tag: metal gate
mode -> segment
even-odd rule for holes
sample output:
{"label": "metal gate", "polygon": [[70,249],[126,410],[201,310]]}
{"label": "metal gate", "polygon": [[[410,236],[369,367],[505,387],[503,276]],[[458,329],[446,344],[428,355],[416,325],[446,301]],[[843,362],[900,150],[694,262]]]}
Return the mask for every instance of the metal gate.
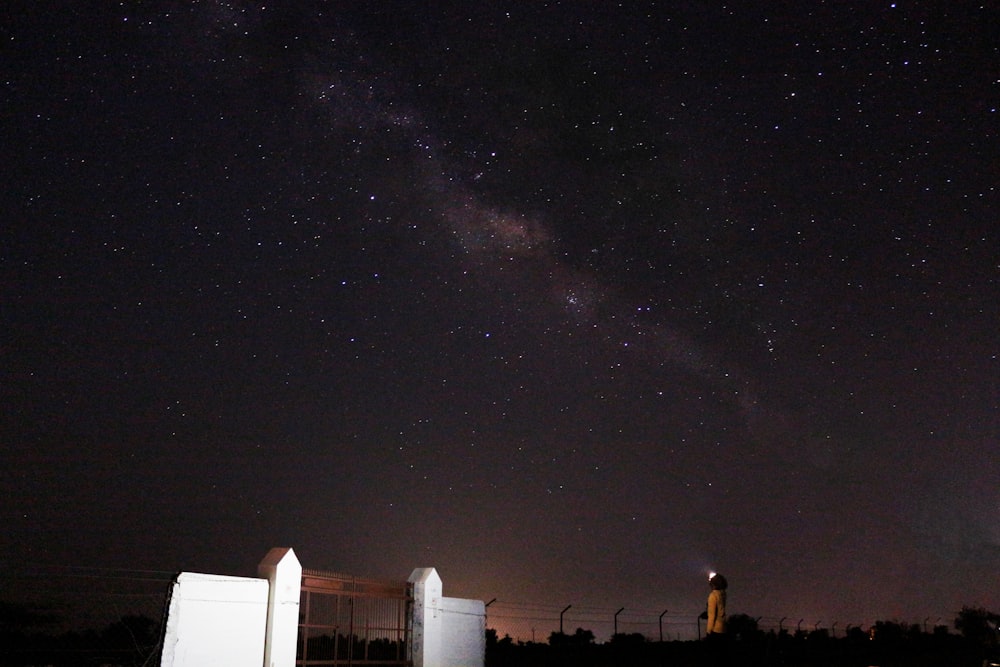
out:
{"label": "metal gate", "polygon": [[359,665],[369,667],[412,666],[410,622],[413,599],[412,584],[407,582],[364,579],[335,573],[303,569],[300,604],[300,621],[296,665],[335,666]]}

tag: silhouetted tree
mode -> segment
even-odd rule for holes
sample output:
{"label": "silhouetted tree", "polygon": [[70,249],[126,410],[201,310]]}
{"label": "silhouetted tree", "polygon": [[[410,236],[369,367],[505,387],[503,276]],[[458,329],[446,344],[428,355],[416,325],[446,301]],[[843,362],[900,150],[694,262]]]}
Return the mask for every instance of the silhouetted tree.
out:
{"label": "silhouetted tree", "polygon": [[640,633],[617,633],[612,636],[609,643],[613,646],[624,647],[633,647],[641,645],[646,642],[646,638]]}
{"label": "silhouetted tree", "polygon": [[955,621],[955,628],[966,638],[980,644],[993,645],[997,644],[998,627],[1000,623],[1000,615],[989,611],[983,608],[963,607]]}
{"label": "silhouetted tree", "polygon": [[145,652],[151,649],[158,641],[158,623],[149,617],[137,615],[125,615],[117,622],[112,624],[101,633],[102,640],[108,646],[123,650],[135,650],[141,652]]}
{"label": "silhouetted tree", "polygon": [[746,614],[741,613],[739,614],[734,614],[727,619],[727,630],[732,637],[739,639],[749,640],[758,636],[758,621]]}
{"label": "silhouetted tree", "polygon": [[876,621],[874,628],[873,639],[880,642],[887,643],[897,643],[905,637],[905,629],[899,623],[892,621]]}
{"label": "silhouetted tree", "polygon": [[807,639],[811,642],[816,643],[826,642],[830,638],[830,634],[828,629],[824,628],[816,628],[808,633]]}
{"label": "silhouetted tree", "polygon": [[516,664],[517,660],[512,657],[515,651],[515,646],[513,641],[509,634],[505,634],[503,638],[498,638],[498,634],[495,629],[489,628],[486,631],[486,663],[487,667],[494,667],[512,664]]}
{"label": "silhouetted tree", "polygon": [[0,632],[9,632],[31,630],[55,624],[59,620],[55,615],[30,608],[24,605],[0,601]]}
{"label": "silhouetted tree", "polygon": [[851,641],[856,643],[865,641],[869,638],[860,626],[851,626],[846,629],[845,637]]}
{"label": "silhouetted tree", "polygon": [[591,645],[595,643],[595,636],[593,632],[589,630],[585,630],[578,627],[573,635],[569,635],[559,632],[552,632],[549,639],[549,644],[554,647],[561,646],[573,646],[577,647]]}
{"label": "silhouetted tree", "polygon": [[[27,622],[31,631],[4,629],[0,634],[0,665],[9,666],[46,664],[55,667],[83,665],[113,665],[123,667],[137,667],[150,664],[159,643],[158,623],[148,617],[131,615],[124,617],[100,631],[91,629],[80,632],[71,631],[56,635],[45,633],[30,627],[36,625],[34,616],[17,613],[17,623]],[[4,620],[5,629],[12,621]],[[46,625],[50,623],[46,621],[37,625]]]}

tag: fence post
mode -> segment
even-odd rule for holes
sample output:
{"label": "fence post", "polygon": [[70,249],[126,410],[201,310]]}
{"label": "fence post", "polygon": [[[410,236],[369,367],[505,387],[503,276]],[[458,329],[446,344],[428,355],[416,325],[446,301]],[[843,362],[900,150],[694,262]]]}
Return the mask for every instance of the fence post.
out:
{"label": "fence post", "polygon": [[418,568],[413,570],[408,580],[413,586],[412,651],[412,667],[437,667],[442,664],[443,654],[443,623],[440,610],[440,603],[443,589],[442,580],[434,568]]}
{"label": "fence post", "polygon": [[299,606],[301,589],[302,571],[301,565],[291,548],[272,548],[258,566],[258,576],[269,580],[269,588],[264,657],[264,667],[295,667],[298,636]]}

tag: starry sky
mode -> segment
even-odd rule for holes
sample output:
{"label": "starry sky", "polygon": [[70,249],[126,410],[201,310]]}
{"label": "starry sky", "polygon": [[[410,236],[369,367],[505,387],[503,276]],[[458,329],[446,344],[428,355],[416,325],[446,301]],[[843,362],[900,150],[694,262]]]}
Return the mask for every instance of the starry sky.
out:
{"label": "starry sky", "polygon": [[396,579],[423,565],[437,567],[449,596],[562,606],[569,603],[700,611],[709,568],[728,575],[731,612],[853,623],[952,617],[963,604],[1000,609],[1000,285],[997,7],[977,2],[325,2],[161,1],[152,2],[12,2],[2,8],[2,188],[0,192],[0,480],[0,571],[28,562],[251,575],[269,547],[291,546],[305,566]]}

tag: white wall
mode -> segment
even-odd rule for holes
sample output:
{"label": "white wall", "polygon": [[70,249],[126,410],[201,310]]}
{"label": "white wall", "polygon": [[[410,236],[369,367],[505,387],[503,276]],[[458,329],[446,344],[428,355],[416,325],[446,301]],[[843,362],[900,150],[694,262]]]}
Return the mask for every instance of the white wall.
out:
{"label": "white wall", "polygon": [[235,577],[183,572],[175,580],[169,606],[161,662],[162,667],[218,667],[235,666],[259,667],[263,664],[269,590],[269,582],[263,579]]}
{"label": "white wall", "polygon": [[482,601],[442,597],[442,581],[434,568],[419,568],[414,570],[409,579],[414,586],[414,598],[412,627],[413,667],[483,667],[485,659],[485,606]]}
{"label": "white wall", "polygon": [[[272,549],[259,566],[260,579],[182,572],[175,580],[167,616],[161,667],[294,667],[297,644],[299,602],[302,568],[291,549]],[[413,667],[483,667],[485,659],[485,604],[481,601],[442,597],[442,581],[434,568],[417,568],[410,576],[414,591],[412,627]]]}
{"label": "white wall", "polygon": [[485,659],[485,638],[486,620],[485,605],[483,601],[444,597],[440,599],[443,622],[442,633],[442,665],[454,667],[483,667]]}

